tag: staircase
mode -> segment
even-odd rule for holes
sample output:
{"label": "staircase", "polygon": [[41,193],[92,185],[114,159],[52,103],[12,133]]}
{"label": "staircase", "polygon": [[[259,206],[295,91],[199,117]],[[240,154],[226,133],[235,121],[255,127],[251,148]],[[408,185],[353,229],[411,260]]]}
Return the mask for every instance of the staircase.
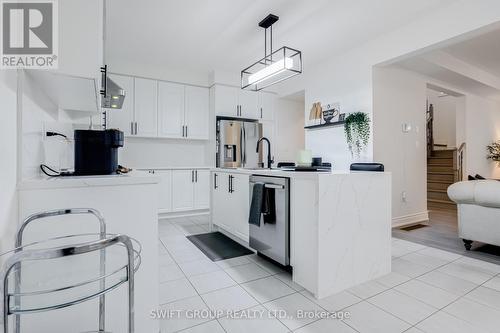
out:
{"label": "staircase", "polygon": [[456,181],[456,176],[455,155],[456,149],[444,149],[440,150],[432,150],[427,159],[427,190],[428,210],[456,210],[456,204],[450,200],[447,194],[447,188]]}

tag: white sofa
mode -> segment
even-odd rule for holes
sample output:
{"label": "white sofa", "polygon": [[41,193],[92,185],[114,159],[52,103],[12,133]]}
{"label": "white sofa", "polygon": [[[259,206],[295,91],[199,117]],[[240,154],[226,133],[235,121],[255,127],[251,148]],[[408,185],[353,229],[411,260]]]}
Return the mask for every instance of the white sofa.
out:
{"label": "white sofa", "polygon": [[449,186],[447,191],[450,199],[457,203],[458,207],[458,221],[459,237],[463,239],[466,250],[470,250],[472,241],[478,241],[498,246],[500,246],[500,181],[492,180],[475,180],[473,181],[464,181],[453,184]]}

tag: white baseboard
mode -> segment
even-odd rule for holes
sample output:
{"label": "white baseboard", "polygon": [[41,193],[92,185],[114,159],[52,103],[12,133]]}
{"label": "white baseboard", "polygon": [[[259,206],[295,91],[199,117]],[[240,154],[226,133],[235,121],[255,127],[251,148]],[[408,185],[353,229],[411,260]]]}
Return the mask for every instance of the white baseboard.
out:
{"label": "white baseboard", "polygon": [[404,226],[408,226],[416,224],[424,224],[428,223],[429,219],[428,211],[423,211],[425,212],[421,212],[398,217],[392,218],[392,228],[396,228]]}
{"label": "white baseboard", "polygon": [[159,211],[158,216],[162,219],[176,218],[183,217],[195,216],[204,215],[208,215],[211,211],[207,209],[202,209],[204,210],[183,211],[175,212],[165,212]]}

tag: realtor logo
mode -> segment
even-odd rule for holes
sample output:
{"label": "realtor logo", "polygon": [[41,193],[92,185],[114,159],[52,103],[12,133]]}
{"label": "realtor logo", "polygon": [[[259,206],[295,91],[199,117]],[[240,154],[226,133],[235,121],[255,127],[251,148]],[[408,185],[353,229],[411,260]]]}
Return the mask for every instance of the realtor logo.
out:
{"label": "realtor logo", "polygon": [[36,1],[38,0],[24,1],[1,0],[1,14],[2,22],[1,43],[2,51],[1,68],[26,68],[53,69],[57,68],[57,35],[58,29],[57,4],[56,0],[52,0]]}

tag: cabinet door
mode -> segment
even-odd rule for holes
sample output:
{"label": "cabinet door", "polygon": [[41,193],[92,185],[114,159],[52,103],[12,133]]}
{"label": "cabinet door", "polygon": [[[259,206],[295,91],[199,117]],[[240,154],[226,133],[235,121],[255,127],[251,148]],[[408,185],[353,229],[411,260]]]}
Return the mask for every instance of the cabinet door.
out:
{"label": "cabinet door", "polygon": [[157,81],[153,80],[139,78],[135,78],[135,120],[137,124],[137,135],[141,136],[156,137],[157,135]]}
{"label": "cabinet door", "polygon": [[230,198],[229,187],[229,174],[216,172],[214,177],[212,191],[212,205],[211,209],[212,213],[212,223],[220,227],[229,232],[232,232],[232,219],[229,202]]}
{"label": "cabinet door", "polygon": [[184,116],[185,108],[185,88],[183,85],[164,82],[159,82],[158,85],[158,134],[162,137],[179,138],[183,137]]}
{"label": "cabinet door", "polygon": [[192,210],[194,206],[194,177],[193,170],[172,170],[172,193],[175,193],[172,197],[172,210],[177,211]]}
{"label": "cabinet door", "polygon": [[117,75],[110,74],[109,77],[121,87],[125,90],[125,97],[122,109],[107,109],[108,123],[108,128],[113,129],[118,129],[124,132],[124,135],[128,136],[132,135],[133,131],[132,129],[134,118],[134,78],[132,77]]}
{"label": "cabinet door", "polygon": [[161,181],[159,185],[159,212],[161,213],[170,212],[172,209],[172,182],[171,178],[172,174],[171,170],[155,170],[154,172],[159,178],[160,176]]}
{"label": "cabinet door", "polygon": [[274,118],[274,102],[275,98],[274,94],[261,92],[259,95],[258,117],[263,120],[273,120]]}
{"label": "cabinet door", "polygon": [[237,117],[238,108],[238,98],[239,90],[238,88],[219,85],[216,85],[214,94],[215,98],[215,113],[216,115]]}
{"label": "cabinet door", "polygon": [[210,174],[209,170],[196,170],[195,173],[194,201],[194,209],[205,209],[209,208],[210,180]]}
{"label": "cabinet door", "polygon": [[253,91],[242,90],[240,89],[239,93],[240,117],[253,119],[257,119],[258,94]]}
{"label": "cabinet door", "polygon": [[187,137],[193,139],[198,139],[209,140],[209,92],[208,88],[185,86],[185,123],[187,130]]}
{"label": "cabinet door", "polygon": [[232,212],[232,218],[234,222],[233,229],[233,233],[237,236],[243,240],[247,242],[249,241],[249,226],[248,222],[249,212],[249,176],[242,174],[234,174],[233,183],[230,204]]}

